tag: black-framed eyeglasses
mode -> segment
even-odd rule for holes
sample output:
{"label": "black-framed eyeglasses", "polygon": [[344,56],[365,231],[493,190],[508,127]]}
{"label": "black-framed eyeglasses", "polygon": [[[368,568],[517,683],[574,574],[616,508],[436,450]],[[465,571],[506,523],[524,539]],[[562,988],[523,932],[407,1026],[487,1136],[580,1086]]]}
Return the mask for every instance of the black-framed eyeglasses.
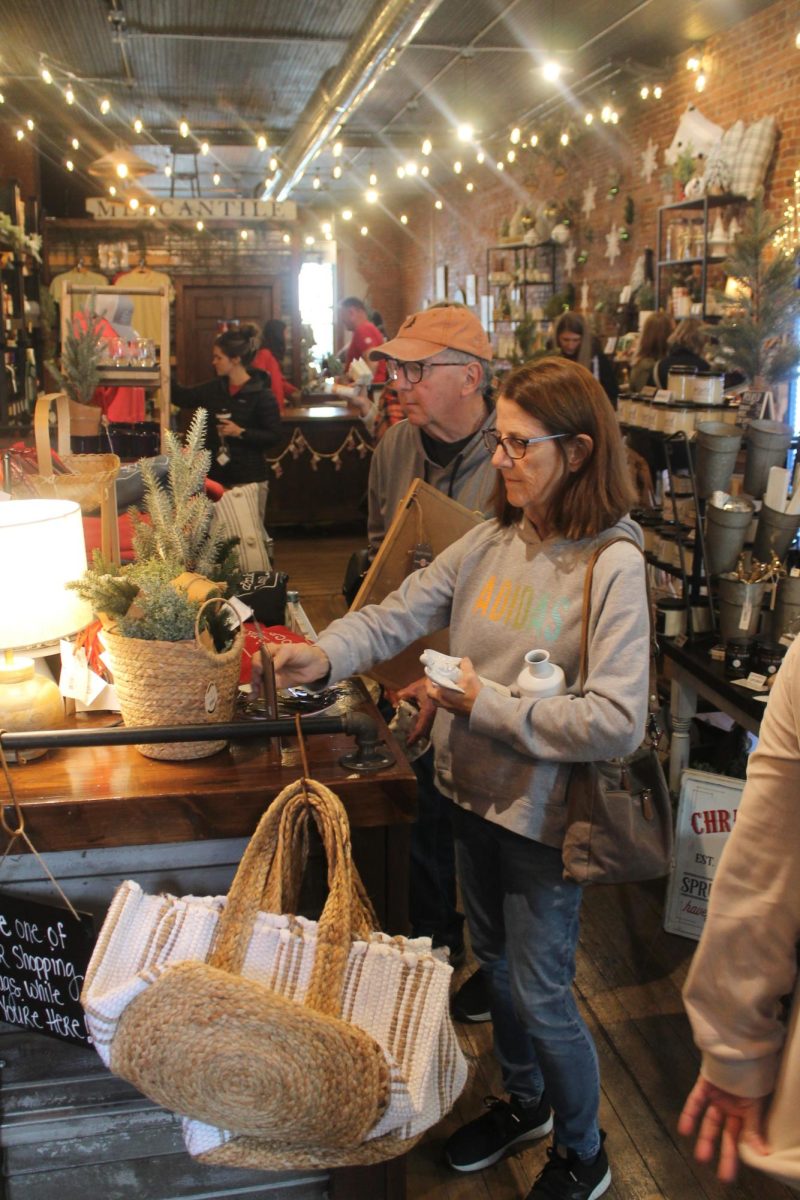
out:
{"label": "black-framed eyeglasses", "polygon": [[396,381],[402,373],[408,383],[413,385],[419,383],[428,369],[439,366],[466,365],[464,362],[444,361],[429,362],[425,361],[400,361],[387,359],[387,375],[392,382]]}
{"label": "black-framed eyeglasses", "polygon": [[524,457],[528,446],[543,442],[565,438],[572,435],[565,433],[559,433],[548,435],[543,435],[525,439],[514,435],[501,436],[495,428],[483,431],[482,437],[486,447],[493,455],[498,446],[502,446],[504,452],[511,460],[518,460]]}

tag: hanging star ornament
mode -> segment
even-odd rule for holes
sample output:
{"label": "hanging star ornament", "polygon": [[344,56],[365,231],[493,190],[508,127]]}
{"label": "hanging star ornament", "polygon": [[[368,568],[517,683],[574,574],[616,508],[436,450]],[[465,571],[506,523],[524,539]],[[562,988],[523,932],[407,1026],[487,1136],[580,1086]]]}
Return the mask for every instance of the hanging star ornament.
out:
{"label": "hanging star ornament", "polygon": [[580,309],[584,312],[588,311],[589,303],[589,285],[588,281],[584,281],[581,285],[581,290]]}
{"label": "hanging star ornament", "polygon": [[613,226],[606,235],[606,248],[604,255],[609,261],[613,265],[616,259],[620,255],[619,232],[617,226]]}
{"label": "hanging star ornament", "polygon": [[585,216],[589,217],[596,206],[595,200],[596,190],[596,185],[591,180],[583,192],[583,202],[582,211]]}
{"label": "hanging star ornament", "polygon": [[576,254],[576,247],[571,243],[567,245],[565,252],[565,271],[568,277],[571,277],[573,271],[575,266]]}
{"label": "hanging star ornament", "polygon": [[658,165],[658,146],[653,141],[652,137],[649,137],[646,149],[641,153],[642,163],[640,174],[645,180],[650,183],[652,175],[657,169]]}

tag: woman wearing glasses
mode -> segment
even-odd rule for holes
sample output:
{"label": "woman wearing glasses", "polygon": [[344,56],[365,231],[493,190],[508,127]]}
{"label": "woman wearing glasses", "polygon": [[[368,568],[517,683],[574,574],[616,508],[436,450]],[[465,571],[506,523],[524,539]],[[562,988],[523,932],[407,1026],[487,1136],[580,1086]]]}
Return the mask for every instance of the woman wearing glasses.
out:
{"label": "woman wearing glasses", "polygon": [[[484,431],[498,477],[496,517],[473,530],[408,579],[384,601],[333,623],[314,646],[277,647],[275,659],[279,685],[340,679],[387,658],[420,636],[449,624],[451,653],[462,658],[457,690],[428,683],[429,698],[437,713],[433,733],[438,784],[452,800],[459,877],[474,951],[489,984],[495,1049],[508,1099],[489,1098],[486,1111],[449,1138],[445,1152],[454,1169],[471,1172],[489,1166],[515,1144],[543,1137],[555,1125],[554,1146],[529,1200],[595,1200],[609,1188],[611,1176],[598,1123],[599,1081],[596,1051],[571,992],[582,889],[562,877],[561,848],[565,830],[564,791],[571,763],[628,754],[641,742],[647,707],[649,622],[639,528],[626,516],[631,499],[622,445],[611,404],[589,371],[562,358],[546,358],[513,371],[504,381],[496,408],[496,428]],[[567,694],[535,700],[500,694],[479,677],[512,686],[528,649],[545,648],[566,673]],[[585,565],[599,542],[621,535],[636,544],[617,543],[600,557],[593,575],[588,677],[582,696],[577,688]]]}

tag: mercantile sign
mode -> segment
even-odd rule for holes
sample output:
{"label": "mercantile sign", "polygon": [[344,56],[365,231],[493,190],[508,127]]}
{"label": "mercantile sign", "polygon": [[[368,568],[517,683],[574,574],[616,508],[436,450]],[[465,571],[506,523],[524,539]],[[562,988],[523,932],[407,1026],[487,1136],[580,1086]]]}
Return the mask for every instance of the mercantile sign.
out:
{"label": "mercantile sign", "polygon": [[223,198],[217,199],[168,197],[141,204],[134,213],[125,202],[103,197],[91,197],[86,200],[86,211],[97,219],[151,219],[204,221],[225,220],[269,221],[295,221],[298,216],[295,202],[237,198]]}

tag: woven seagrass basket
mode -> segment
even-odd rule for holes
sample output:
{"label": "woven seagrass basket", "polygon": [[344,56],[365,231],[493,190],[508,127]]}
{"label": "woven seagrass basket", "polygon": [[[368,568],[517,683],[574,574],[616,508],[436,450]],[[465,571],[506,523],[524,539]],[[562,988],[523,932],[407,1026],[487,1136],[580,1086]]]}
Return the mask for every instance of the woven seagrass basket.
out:
{"label": "woven seagrass basket", "polygon": [[[210,652],[195,639],[173,642],[130,638],[105,630],[102,636],[108,650],[116,690],[124,723],[128,726],[215,724],[232,720],[239,681],[244,636],[239,628],[233,646],[219,654]],[[158,759],[177,760],[207,757],[224,748],[227,743],[223,738],[193,742],[137,744],[136,749],[145,756]]]}

